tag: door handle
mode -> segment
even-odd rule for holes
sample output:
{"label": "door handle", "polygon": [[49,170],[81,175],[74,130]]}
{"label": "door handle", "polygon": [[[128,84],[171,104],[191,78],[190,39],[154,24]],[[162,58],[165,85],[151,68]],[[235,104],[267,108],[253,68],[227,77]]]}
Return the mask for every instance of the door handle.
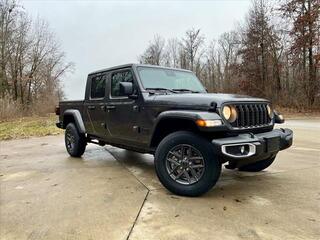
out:
{"label": "door handle", "polygon": [[96,107],[92,105],[89,105],[88,108],[90,110],[94,110]]}
{"label": "door handle", "polygon": [[106,107],[107,110],[112,110],[116,108],[114,105],[109,105],[107,106]]}

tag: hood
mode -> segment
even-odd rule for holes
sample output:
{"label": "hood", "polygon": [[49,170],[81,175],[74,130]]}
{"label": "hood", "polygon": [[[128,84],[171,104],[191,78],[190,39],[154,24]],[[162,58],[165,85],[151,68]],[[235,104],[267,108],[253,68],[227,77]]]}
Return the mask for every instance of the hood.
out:
{"label": "hood", "polygon": [[179,94],[158,95],[154,95],[150,96],[149,102],[158,105],[176,105],[191,108],[201,108],[205,107],[208,108],[211,104],[213,102],[217,103],[217,107],[221,107],[222,104],[232,102],[270,102],[265,99],[260,98],[256,98],[244,95],[230,94],[224,94],[202,93],[177,93]]}

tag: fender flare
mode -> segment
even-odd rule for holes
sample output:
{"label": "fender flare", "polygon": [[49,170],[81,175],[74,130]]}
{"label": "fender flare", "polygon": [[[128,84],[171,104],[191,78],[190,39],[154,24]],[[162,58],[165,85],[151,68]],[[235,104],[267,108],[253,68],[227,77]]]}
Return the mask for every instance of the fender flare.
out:
{"label": "fender flare", "polygon": [[63,121],[66,115],[67,116],[72,116],[74,119],[76,125],[80,133],[85,134],[86,132],[84,124],[80,111],[76,109],[70,109],[66,110],[63,114]]}
{"label": "fender flare", "polygon": [[171,119],[189,120],[195,123],[196,120],[199,119],[221,120],[221,118],[218,113],[212,112],[201,111],[189,110],[169,110],[167,111],[161,112],[156,118],[154,122],[154,125],[152,129],[152,135],[151,133],[150,144],[151,144],[153,138],[154,138],[157,128],[162,120]]}
{"label": "fender flare", "polygon": [[221,118],[218,113],[212,112],[203,111],[187,110],[170,110],[162,112],[157,116],[154,126],[155,129],[156,127],[160,121],[164,119],[171,118],[182,119],[195,121],[198,119],[204,119],[217,120],[221,120]]}

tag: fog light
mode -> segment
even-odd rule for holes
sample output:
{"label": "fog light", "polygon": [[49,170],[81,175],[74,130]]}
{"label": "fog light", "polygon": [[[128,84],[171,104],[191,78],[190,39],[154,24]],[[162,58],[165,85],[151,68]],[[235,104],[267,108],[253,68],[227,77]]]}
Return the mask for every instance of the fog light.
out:
{"label": "fog light", "polygon": [[226,148],[226,152],[233,155],[239,156],[243,155],[247,155],[250,150],[249,147],[249,145],[235,145],[233,146],[229,146]]}
{"label": "fog light", "polygon": [[254,155],[256,152],[256,147],[254,144],[250,143],[244,143],[242,144],[233,144],[223,145],[221,148],[223,154],[228,156],[236,158],[247,157]]}
{"label": "fog light", "polygon": [[244,154],[245,150],[245,147],[243,146],[241,146],[240,150],[241,154]]}

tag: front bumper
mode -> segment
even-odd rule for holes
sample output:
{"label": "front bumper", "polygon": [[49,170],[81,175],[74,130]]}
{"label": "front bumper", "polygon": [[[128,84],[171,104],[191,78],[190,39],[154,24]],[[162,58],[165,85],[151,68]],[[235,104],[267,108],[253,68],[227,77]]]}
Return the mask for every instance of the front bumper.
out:
{"label": "front bumper", "polygon": [[229,168],[236,168],[255,162],[269,158],[275,156],[278,152],[287,148],[292,145],[293,138],[293,134],[292,130],[288,129],[275,129],[268,132],[256,134],[248,133],[250,134],[241,134],[235,137],[230,137],[212,140],[212,142],[215,152],[220,158],[222,163],[229,161]]}

